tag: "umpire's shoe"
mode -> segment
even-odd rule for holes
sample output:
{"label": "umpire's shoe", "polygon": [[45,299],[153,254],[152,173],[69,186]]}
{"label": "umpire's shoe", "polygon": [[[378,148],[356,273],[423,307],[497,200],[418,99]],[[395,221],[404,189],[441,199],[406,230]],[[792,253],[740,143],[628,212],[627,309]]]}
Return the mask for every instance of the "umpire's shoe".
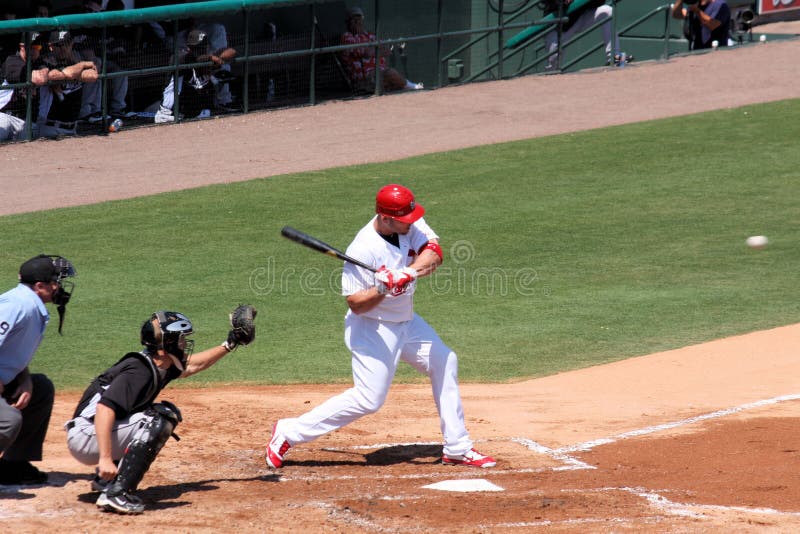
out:
{"label": "umpire's shoe", "polygon": [[273,426],[272,437],[266,449],[266,462],[269,467],[276,469],[282,467],[283,462],[283,458],[285,454],[291,446],[291,445],[282,434],[277,432],[277,423]]}
{"label": "umpire's shoe", "polygon": [[130,493],[124,491],[115,495],[109,495],[108,491],[101,493],[95,504],[106,511],[115,512],[123,514],[141,514],[144,510],[144,504],[140,498]]}
{"label": "umpire's shoe", "polygon": [[13,485],[28,486],[45,484],[48,479],[48,475],[40,471],[28,461],[11,461],[4,458],[0,458],[0,485]]}

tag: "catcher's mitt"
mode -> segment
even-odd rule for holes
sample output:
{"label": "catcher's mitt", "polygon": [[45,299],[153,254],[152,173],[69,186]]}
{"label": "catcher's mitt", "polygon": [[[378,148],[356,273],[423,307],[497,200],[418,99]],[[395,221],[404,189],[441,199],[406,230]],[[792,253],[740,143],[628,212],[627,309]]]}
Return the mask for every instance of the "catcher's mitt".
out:
{"label": "catcher's mitt", "polygon": [[254,320],[258,311],[251,305],[239,305],[230,315],[230,319],[231,329],[228,334],[228,337],[224,345],[230,352],[240,345],[247,345],[255,339],[255,327]]}

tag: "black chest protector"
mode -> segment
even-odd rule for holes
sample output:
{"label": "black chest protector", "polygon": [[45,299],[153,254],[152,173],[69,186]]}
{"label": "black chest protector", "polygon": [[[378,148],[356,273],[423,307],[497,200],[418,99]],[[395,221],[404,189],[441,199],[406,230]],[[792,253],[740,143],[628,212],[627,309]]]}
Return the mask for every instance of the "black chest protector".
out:
{"label": "black chest protector", "polygon": [[160,373],[151,358],[140,352],[131,352],[126,354],[116,363],[92,381],[83,394],[74,413],[73,418],[78,417],[95,396],[102,393],[123,371],[129,358],[135,358],[142,362],[152,373],[151,379],[144,395],[140,397],[129,413],[135,413],[143,410],[152,403],[166,384],[167,380],[162,380]]}

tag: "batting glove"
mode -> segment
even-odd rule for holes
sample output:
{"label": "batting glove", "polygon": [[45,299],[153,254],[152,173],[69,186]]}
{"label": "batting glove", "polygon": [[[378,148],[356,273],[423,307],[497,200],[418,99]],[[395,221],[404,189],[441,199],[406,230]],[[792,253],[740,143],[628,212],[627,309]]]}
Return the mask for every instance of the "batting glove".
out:
{"label": "batting glove", "polygon": [[375,287],[379,294],[384,295],[394,290],[395,285],[395,271],[387,268],[383,264],[375,274],[375,280],[376,282]]}
{"label": "batting glove", "polygon": [[408,267],[406,267],[398,271],[395,271],[397,275],[394,292],[399,295],[412,289],[417,279],[417,273],[415,269]]}

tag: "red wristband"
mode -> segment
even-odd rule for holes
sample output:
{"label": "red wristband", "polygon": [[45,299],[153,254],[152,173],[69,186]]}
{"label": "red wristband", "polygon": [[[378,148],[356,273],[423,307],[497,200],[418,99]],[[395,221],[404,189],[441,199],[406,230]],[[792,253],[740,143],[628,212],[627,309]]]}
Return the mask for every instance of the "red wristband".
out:
{"label": "red wristband", "polygon": [[431,250],[439,256],[442,261],[443,259],[443,252],[441,246],[435,242],[430,241],[420,250],[420,254],[424,250]]}

